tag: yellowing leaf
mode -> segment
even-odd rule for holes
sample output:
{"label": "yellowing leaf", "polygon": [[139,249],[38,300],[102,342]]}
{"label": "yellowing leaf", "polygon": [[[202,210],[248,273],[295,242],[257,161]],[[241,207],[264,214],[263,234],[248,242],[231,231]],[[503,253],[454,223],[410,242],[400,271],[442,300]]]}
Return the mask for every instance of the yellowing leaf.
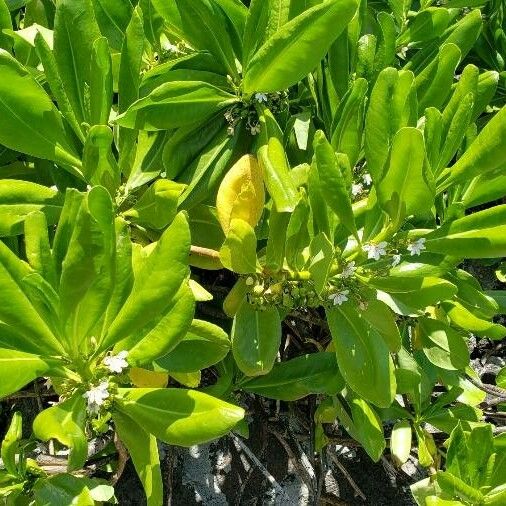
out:
{"label": "yellowing leaf", "polygon": [[216,207],[219,221],[225,233],[228,233],[232,219],[241,219],[245,221],[254,228],[260,219],[263,209],[265,201],[265,196],[262,172],[257,160],[253,155],[245,155],[236,162],[225,176],[218,190]]}
{"label": "yellowing leaf", "polygon": [[146,369],[140,368],[132,368],[129,372],[130,379],[135,386],[141,388],[162,388],[167,386],[168,380],[168,375],[167,373],[151,371]]}
{"label": "yellowing leaf", "polygon": [[197,371],[190,373],[177,373],[171,372],[170,375],[178,382],[184,386],[191,388],[196,388],[199,386],[201,379],[201,371]]}

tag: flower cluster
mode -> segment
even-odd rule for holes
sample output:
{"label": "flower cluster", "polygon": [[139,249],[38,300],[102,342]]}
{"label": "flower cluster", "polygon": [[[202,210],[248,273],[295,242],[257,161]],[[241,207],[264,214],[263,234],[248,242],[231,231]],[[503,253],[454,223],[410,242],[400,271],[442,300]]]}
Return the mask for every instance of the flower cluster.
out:
{"label": "flower cluster", "polygon": [[[363,245],[362,250],[367,253],[367,258],[377,261],[382,257],[388,255],[388,244],[385,240],[378,243],[367,243]],[[409,242],[406,246],[407,251],[409,252],[411,256],[419,256],[426,248],[425,244],[426,240],[425,238],[420,238],[416,240]],[[401,262],[401,256],[396,249],[396,253],[392,254],[392,261],[391,265],[395,267]]]}
{"label": "flower cluster", "polygon": [[[90,414],[97,415],[101,410],[110,397],[111,384],[109,379],[102,378],[97,385],[97,382],[87,391],[83,395],[87,402],[87,409]],[[127,361],[128,351],[121,351],[115,355],[108,355],[103,359],[102,363],[111,374],[120,374],[130,366]]]}

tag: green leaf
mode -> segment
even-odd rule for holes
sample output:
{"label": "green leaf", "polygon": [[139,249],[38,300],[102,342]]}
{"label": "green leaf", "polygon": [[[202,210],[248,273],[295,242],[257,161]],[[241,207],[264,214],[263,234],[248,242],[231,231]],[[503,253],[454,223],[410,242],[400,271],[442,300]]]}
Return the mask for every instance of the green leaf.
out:
{"label": "green leaf", "polygon": [[243,303],[235,316],[231,333],[233,355],[239,369],[248,376],[266,375],[273,367],[279,348],[281,340],[281,322],[279,314],[275,307],[270,307],[258,311],[249,304]]}
{"label": "green leaf", "polygon": [[43,212],[49,224],[55,224],[58,220],[63,204],[62,196],[56,190],[27,181],[4,179],[0,180],[0,236],[20,235],[23,231],[23,225],[25,220],[29,214],[36,211]]}
{"label": "green leaf", "polygon": [[315,290],[319,295],[322,292],[327,282],[329,275],[331,266],[334,260],[335,252],[333,245],[324,233],[320,233],[311,240],[310,247],[310,262],[308,270],[314,283]]}
{"label": "green leaf", "polygon": [[447,8],[428,7],[430,8],[419,11],[417,15],[410,19],[406,28],[397,39],[396,44],[397,46],[420,43],[439,37],[444,32],[450,21],[450,14]]}
{"label": "green leaf", "polygon": [[290,217],[287,228],[286,233],[285,256],[288,267],[295,271],[299,271],[304,267],[305,261],[303,253],[309,242],[309,235],[308,224],[310,213],[309,203],[306,197],[303,189],[301,189],[301,197],[296,207]]}
{"label": "green leaf", "polygon": [[382,180],[390,149],[394,136],[400,128],[407,126],[415,126],[418,117],[417,112],[416,94],[413,86],[414,76],[412,72],[398,71],[393,68],[386,68],[380,73],[372,90],[366,117],[365,130],[365,143],[364,147],[369,171],[375,184]]}
{"label": "green leaf", "polygon": [[[132,15],[125,32],[125,36],[122,43],[118,78],[118,113],[124,113],[139,97],[139,89],[141,78],[142,59],[144,52],[145,38],[144,40],[143,17],[141,7],[136,6],[132,13]],[[137,132],[119,127],[118,134],[119,164],[126,175],[132,172],[131,167],[136,148],[135,143],[137,136]]]}
{"label": "green leaf", "polygon": [[339,369],[348,385],[357,393],[367,400],[380,407],[389,407],[394,398],[396,387],[393,362],[386,344],[378,333],[355,308],[349,304],[339,307],[327,309],[326,313],[336,353]]}
{"label": "green leaf", "polygon": [[[209,51],[217,60],[222,63],[232,77],[237,78],[238,74],[233,47],[226,16],[217,2],[206,0],[195,0],[190,4],[185,0],[172,0],[176,3],[181,22],[181,27],[184,34],[184,38],[189,41],[191,45],[198,49]],[[153,3],[158,10],[160,2],[160,0]],[[164,8],[158,11],[164,16]]]}
{"label": "green leaf", "polygon": [[438,183],[438,193],[456,183],[471,180],[472,178],[494,170],[506,164],[506,156],[504,148],[504,144],[506,141],[506,106],[496,113],[480,132],[471,145],[452,167],[443,172]]}
{"label": "green leaf", "polygon": [[284,362],[276,363],[270,372],[266,375],[248,380],[241,384],[241,389],[269,398],[286,401],[294,401],[312,394],[321,394],[336,395],[344,386],[344,382],[338,369],[334,353],[324,352],[319,352],[298,357]]}
{"label": "green leaf", "polygon": [[109,46],[106,37],[100,37],[95,40],[92,48],[90,78],[89,91],[90,99],[90,125],[107,125],[111,109],[113,97],[113,85],[112,64]]}
{"label": "green leaf", "polygon": [[267,108],[257,104],[257,110],[259,114],[259,120],[261,129],[259,145],[257,153],[258,161],[262,169],[265,184],[270,195],[273,200],[276,212],[292,212],[297,204],[298,198],[298,194],[297,189],[290,175],[290,169],[284,148],[282,132],[273,115]]}
{"label": "green leaf", "polygon": [[0,143],[9,148],[33,156],[79,167],[81,163],[69,138],[66,133],[62,117],[44,90],[26,69],[19,64],[9,53],[0,49],[0,73],[2,77],[0,84]]}
{"label": "green leaf", "polygon": [[307,10],[287,23],[264,43],[250,60],[244,74],[243,89],[245,94],[250,95],[256,92],[272,92],[284,90],[301,79],[315,68],[323,57],[332,43],[344,29],[355,13],[358,3],[354,0],[329,0]]}
{"label": "green leaf", "polygon": [[123,113],[116,118],[116,123],[120,126],[133,129],[156,130],[173,129],[207,119],[220,110],[237,102],[237,98],[233,95],[205,82],[192,81],[168,82],[159,86],[147,96],[136,101]]}
{"label": "green leaf", "polygon": [[351,166],[355,166],[360,154],[360,150],[362,146],[362,141],[364,122],[364,113],[365,99],[368,87],[367,79],[358,78],[342,100],[337,111],[333,121],[331,143],[335,151],[339,153],[343,153],[347,155]]}
{"label": "green leaf", "polygon": [[116,431],[120,439],[126,447],[131,457],[138,475],[143,485],[146,494],[148,506],[157,506],[163,502],[163,483],[161,473],[157,441],[155,437],[144,430],[141,426],[128,416],[117,410],[113,416]]}
{"label": "green leaf", "polygon": [[450,255],[460,258],[500,258],[506,256],[506,205],[499,205],[449,222],[427,235],[425,244],[428,251]]}
{"label": "green leaf", "polygon": [[383,278],[374,278],[367,281],[369,285],[391,296],[384,297],[382,293],[378,294],[378,298],[390,306],[395,312],[395,302],[405,305],[413,309],[424,309],[428,306],[433,305],[444,300],[451,299],[457,292],[457,287],[450,282],[436,277],[387,277]]}
{"label": "green leaf", "polygon": [[393,459],[397,466],[400,466],[408,460],[411,450],[412,442],[412,430],[409,421],[405,420],[401,420],[395,424],[392,430],[390,442],[390,449]]}
{"label": "green leaf", "polygon": [[399,330],[393,314],[389,307],[384,303],[379,300],[373,300],[368,300],[366,309],[362,311],[362,315],[379,333],[387,345],[391,353],[397,353],[401,347],[401,338]]}
{"label": "green leaf", "polygon": [[462,370],[469,365],[469,353],[467,344],[462,335],[451,328],[441,321],[423,317],[419,317],[419,335],[424,352],[428,359],[435,365],[444,369],[455,370]]}
{"label": "green leaf", "polygon": [[106,36],[110,46],[114,49],[121,50],[125,32],[132,16],[132,3],[129,1],[113,0],[92,0],[94,10],[96,19],[102,33]]}
{"label": "green leaf", "polygon": [[135,276],[132,291],[104,336],[100,346],[101,350],[106,349],[123,338],[128,336],[140,329],[150,322],[170,305],[174,296],[189,273],[187,261],[190,248],[190,236],[187,218],[180,212],[162,235],[151,253]]}
{"label": "green leaf", "polygon": [[350,196],[346,183],[345,175],[346,171],[344,165],[348,164],[347,156],[337,155],[321,130],[315,133],[313,148],[314,148],[314,159],[318,171],[320,188],[321,193],[326,203],[338,217],[342,225],[351,234],[358,238]]}
{"label": "green leaf", "polygon": [[44,69],[44,73],[52,94],[58,105],[59,110],[81,142],[84,143],[84,135],[83,130],[76,117],[64,88],[62,80],[60,76],[54,54],[48,43],[41,33],[37,33],[34,40],[35,50],[39,58]]}
{"label": "green leaf", "polygon": [[99,185],[107,189],[113,199],[120,185],[120,170],[112,151],[113,133],[111,129],[105,125],[95,125],[90,128],[84,145],[83,160],[83,173],[87,181],[94,186]]}
{"label": "green leaf", "polygon": [[454,44],[446,44],[442,46],[436,59],[421,72],[415,79],[415,87],[417,92],[419,104],[419,110],[422,111],[429,107],[440,108],[447,98],[450,92],[454,77],[455,70],[461,59],[461,50]]}
{"label": "green leaf", "polygon": [[46,479],[38,480],[34,487],[35,503],[38,505],[58,504],[64,506],[76,505],[83,506],[92,506],[96,504],[102,504],[110,501],[114,501],[114,488],[108,484],[103,480],[93,479],[61,473]]}
{"label": "green leaf", "polygon": [[155,370],[163,369],[172,373],[188,373],[201,370],[210,367],[224,359],[230,349],[230,342],[227,334],[221,327],[205,321],[194,319],[188,332],[175,348],[168,354],[156,360],[154,364]]}
{"label": "green leaf", "polygon": [[269,234],[266,247],[265,268],[275,272],[279,271],[283,266],[285,255],[285,246],[287,229],[291,214],[287,212],[285,213],[278,212],[272,208],[269,217]]}
{"label": "green leaf", "polygon": [[225,241],[220,250],[220,259],[224,267],[237,273],[241,274],[256,273],[256,267],[257,259],[256,255],[257,239],[253,228],[245,221],[241,219],[233,219],[230,223],[229,231]]}
{"label": "green leaf", "polygon": [[114,224],[111,198],[104,188],[97,186],[86,195],[76,216],[66,253],[63,259],[59,290],[60,298],[59,318],[66,331],[66,335],[72,349],[76,352],[106,309],[112,290],[112,277],[114,262]]}
{"label": "green leaf", "polygon": [[50,354],[60,354],[64,351],[62,345],[39,314],[23,289],[23,279],[34,272],[25,263],[20,260],[0,240],[0,287],[0,321],[12,327],[15,332],[20,335],[20,340],[23,344],[22,350],[32,353],[40,351]]}
{"label": "green leaf", "polygon": [[90,116],[85,95],[86,85],[90,85],[91,77],[90,57],[93,51],[93,45],[96,39],[100,37],[100,32],[94,16],[91,0],[82,0],[78,2],[74,0],[60,0],[57,5],[54,26],[54,54],[61,79],[66,93],[78,122],[89,121]]}
{"label": "green leaf", "polygon": [[411,216],[423,217],[429,214],[435,198],[435,187],[432,173],[427,161],[423,135],[417,128],[401,128],[394,137],[389,159],[384,177],[379,181],[376,187],[379,203],[388,214],[398,228],[405,218]]}
{"label": "green leaf", "polygon": [[115,347],[115,351],[129,350],[129,363],[140,366],[149,364],[154,360],[165,355],[178,345],[185,335],[192,321],[195,309],[195,299],[189,285],[185,282],[171,300],[169,304],[163,311],[161,315],[154,318],[145,326],[137,332],[133,332],[126,338],[118,342]]}
{"label": "green leaf", "polygon": [[15,412],[12,417],[11,422],[2,442],[0,454],[2,459],[3,465],[7,472],[13,476],[18,475],[18,467],[16,461],[16,456],[19,452],[19,442],[22,437],[22,416],[20,412]]}
{"label": "green leaf", "polygon": [[191,390],[167,388],[169,389],[119,389],[116,399],[115,410],[129,417],[142,427],[147,432],[168,443],[187,447],[204,443],[222,436],[234,428],[237,423],[244,418],[244,409],[197,391]]}
{"label": "green leaf", "polygon": [[16,392],[35,379],[44,376],[50,369],[52,365],[52,361],[40,356],[26,353],[12,349],[0,348],[0,399]]}
{"label": "green leaf", "polygon": [[379,460],[383,452],[386,447],[386,443],[383,432],[383,425],[381,420],[378,415],[370,405],[365,400],[353,395],[349,400],[349,404],[355,428],[352,436],[360,442],[370,457],[376,462]]}
{"label": "green leaf", "polygon": [[88,456],[88,444],[85,432],[86,414],[86,402],[81,392],[77,391],[72,397],[43,411],[37,415],[33,423],[33,429],[36,437],[44,441],[54,438],[64,445],[71,449],[68,461],[68,470],[71,471],[82,468]]}
{"label": "green leaf", "polygon": [[483,494],[478,490],[472,487],[460,479],[448,472],[438,471],[436,475],[438,484],[444,492],[451,496],[472,504],[483,504]]}
{"label": "green leaf", "polygon": [[185,186],[169,180],[159,179],[145,191],[141,197],[132,208],[122,213],[125,217],[142,226],[154,229],[162,229],[172,222],[177,213],[178,200]]}
{"label": "green leaf", "polygon": [[488,321],[479,317],[458,302],[454,301],[446,301],[441,305],[450,319],[455,325],[467,331],[473,332],[475,334],[481,336],[499,340],[506,337],[506,327],[499,324]]}

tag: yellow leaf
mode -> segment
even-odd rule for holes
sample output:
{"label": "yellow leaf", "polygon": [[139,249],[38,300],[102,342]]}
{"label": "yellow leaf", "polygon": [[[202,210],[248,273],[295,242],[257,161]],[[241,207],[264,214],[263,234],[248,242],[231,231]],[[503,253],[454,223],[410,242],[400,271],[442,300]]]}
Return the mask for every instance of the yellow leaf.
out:
{"label": "yellow leaf", "polygon": [[265,195],[262,172],[261,168],[256,158],[252,155],[245,155],[236,162],[225,176],[218,190],[216,207],[219,221],[225,233],[228,233],[232,219],[241,219],[245,221],[254,228],[257,224],[262,214],[265,201]]}
{"label": "yellow leaf", "polygon": [[185,373],[177,373],[171,372],[170,375],[178,382],[184,386],[191,388],[196,388],[199,386],[201,379],[201,371],[195,371],[197,372]]}
{"label": "yellow leaf", "polygon": [[168,374],[163,372],[157,372],[144,369],[140,368],[132,368],[129,372],[130,379],[135,386],[141,388],[162,388],[167,386],[168,380]]}

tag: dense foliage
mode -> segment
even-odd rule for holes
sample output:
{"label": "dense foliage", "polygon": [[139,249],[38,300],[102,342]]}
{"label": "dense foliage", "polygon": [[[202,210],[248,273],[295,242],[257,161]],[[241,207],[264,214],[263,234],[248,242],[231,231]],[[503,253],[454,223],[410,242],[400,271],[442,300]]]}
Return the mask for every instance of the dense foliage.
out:
{"label": "dense foliage", "polygon": [[[317,398],[315,443],[318,451],[328,443],[323,425],[337,421],[377,461],[387,448],[397,466],[404,463],[415,446],[420,464],[429,469],[429,477],[412,488],[418,505],[506,503],[506,433],[497,434],[480,408],[486,390],[495,394],[499,413],[506,404],[506,373],[500,373],[495,387],[485,387],[470,366],[469,337],[501,341],[506,333],[498,315],[506,313],[505,291],[483,291],[479,280],[463,268],[465,259],[486,260],[506,282],[506,134],[506,14],[503,0],[251,0],[0,0],[0,399],[12,396],[38,378],[46,378],[60,401],[38,413],[30,439],[23,438],[21,413],[14,413],[1,450],[0,495],[10,504],[87,504],[114,501],[114,490],[107,482],[78,473],[93,456],[88,443],[99,435],[127,448],[144,487],[149,505],[163,504],[157,440],[186,447],[218,438],[232,430],[248,435],[244,409],[251,394],[288,402],[313,394]],[[312,339],[314,353],[279,354],[286,344],[283,321],[322,321],[330,339]],[[225,268],[230,274],[223,310],[232,321],[229,333],[198,310],[217,294],[205,282]],[[30,456],[36,439],[69,448],[67,473],[50,476]],[[437,447],[434,430],[447,435],[447,446]]]}

